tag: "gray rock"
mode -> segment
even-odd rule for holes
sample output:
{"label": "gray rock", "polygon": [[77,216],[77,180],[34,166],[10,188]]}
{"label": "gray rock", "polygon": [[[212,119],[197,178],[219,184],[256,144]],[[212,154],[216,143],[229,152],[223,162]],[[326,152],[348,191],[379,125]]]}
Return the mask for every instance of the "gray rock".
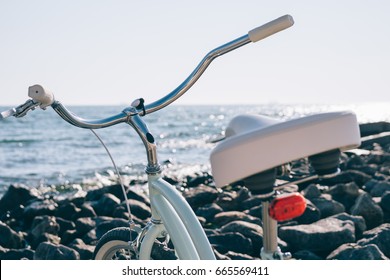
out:
{"label": "gray rock", "polygon": [[357,216],[351,215],[347,213],[341,213],[333,216],[331,217],[338,219],[342,221],[348,221],[348,220],[353,222],[355,226],[355,233],[357,241],[359,239],[360,239],[363,234],[364,230],[365,232],[367,228],[364,218],[361,216]]}
{"label": "gray rock", "polygon": [[59,230],[58,235],[61,236],[63,235],[65,231],[69,230],[73,230],[76,227],[74,222],[73,221],[69,221],[59,217],[56,217],[56,221],[59,225]]}
{"label": "gray rock", "polygon": [[80,254],[75,250],[66,246],[62,245],[57,245],[47,242],[42,242],[37,248],[34,255],[34,260],[79,260],[80,258]]}
{"label": "gray rock", "polygon": [[58,205],[54,200],[48,199],[42,200],[44,201],[38,200],[33,202],[27,205],[24,209],[24,216],[27,221],[30,220],[32,221],[33,218],[37,216],[42,216],[46,215],[50,216],[54,216],[57,209]]}
{"label": "gray rock", "polygon": [[[72,230],[68,230],[64,232],[61,239],[61,243],[66,245],[71,243],[75,239],[80,237],[80,234],[76,231],[78,230],[74,229]],[[52,241],[51,243],[53,243]]]}
{"label": "gray rock", "polygon": [[260,249],[262,248],[263,244],[263,229],[259,225],[243,221],[235,221],[227,224],[221,227],[220,230],[221,233],[238,232],[252,241],[253,247],[253,252],[249,255],[256,256],[260,256]]}
{"label": "gray rock", "polygon": [[92,205],[97,215],[104,216],[112,216],[115,209],[119,204],[120,206],[120,199],[114,195],[110,193],[106,193],[101,196],[101,197],[97,202]]}
{"label": "gray rock", "polygon": [[252,254],[254,250],[251,239],[248,238],[238,232],[229,232],[220,234],[207,236],[211,245],[215,248],[222,253],[227,253],[228,251],[232,251],[245,254]]}
{"label": "gray rock", "polygon": [[92,218],[88,217],[83,217],[85,218],[80,218],[75,221],[75,226],[79,236],[82,236],[90,231],[96,227],[96,221],[92,220]]}
{"label": "gray rock", "polygon": [[223,212],[223,210],[220,206],[215,203],[211,203],[198,208],[196,211],[196,215],[203,217],[207,220],[205,221],[211,222],[216,214]]}
{"label": "gray rock", "polygon": [[333,217],[329,217],[308,225],[284,226],[280,227],[279,232],[279,237],[286,242],[294,250],[308,250],[315,253],[330,252],[341,245],[348,242],[355,242],[355,227],[353,221],[342,221]]}
{"label": "gray rock", "polygon": [[323,258],[310,251],[306,250],[301,250],[299,251],[298,251],[293,254],[293,258],[299,260],[323,260]]}
{"label": "gray rock", "polygon": [[78,238],[69,244],[69,247],[77,251],[80,255],[80,259],[83,260],[91,260],[93,257],[94,250],[95,246],[88,245],[84,243],[84,241]]}
{"label": "gray rock", "polygon": [[66,220],[73,221],[74,217],[80,212],[80,208],[77,207],[73,202],[69,202],[69,203],[62,204],[62,205],[58,207],[56,214],[56,216],[57,216]]}
{"label": "gray rock", "polygon": [[130,189],[127,192],[127,198],[129,199],[133,199],[144,203],[148,206],[150,207],[150,200],[148,196],[142,193],[136,192]]}
{"label": "gray rock", "polygon": [[327,193],[331,195],[333,199],[343,204],[348,211],[353,205],[362,192],[359,187],[355,182],[351,182],[353,183],[340,184],[336,184],[336,185],[331,187],[327,192]]}
{"label": "gray rock", "polygon": [[321,216],[321,212],[320,211],[310,200],[306,199],[306,208],[303,214],[295,219],[298,223],[303,224],[310,224],[320,220]]}
{"label": "gray rock", "polygon": [[369,164],[378,164],[380,165],[385,164],[385,163],[390,161],[390,153],[388,153],[381,151],[374,151],[376,152],[371,152],[370,156],[368,157],[367,162]]}
{"label": "gray rock", "polygon": [[22,236],[16,232],[7,225],[0,221],[0,246],[11,249],[20,249],[24,247],[24,244]]}
{"label": "gray rock", "polygon": [[371,196],[376,197],[381,197],[386,191],[390,191],[390,182],[384,181],[380,181],[382,182],[379,182],[372,188],[370,192]]}
{"label": "gray rock", "polygon": [[101,199],[103,195],[107,194],[111,194],[120,199],[120,200],[124,200],[123,191],[120,184],[117,184],[115,185],[106,186],[101,188],[90,189],[87,193],[85,199],[87,201],[97,201]]}
{"label": "gray rock", "polygon": [[345,209],[344,205],[334,200],[326,198],[322,196],[317,198],[312,198],[311,201],[319,210],[321,214],[321,218],[325,218],[336,214],[342,213],[346,210]]}
{"label": "gray rock", "polygon": [[258,207],[261,206],[262,197],[259,195],[252,195],[252,196],[242,202],[239,209],[246,210],[250,209],[254,207]]}
{"label": "gray rock", "polygon": [[354,170],[347,170],[342,172],[334,177],[333,178],[323,179],[323,184],[330,185],[335,185],[341,183],[347,183],[354,182],[360,187],[361,187],[372,178],[371,176],[364,173],[360,171]]}
{"label": "gray rock", "polygon": [[357,198],[355,203],[352,207],[351,209],[351,213],[352,215],[361,216],[364,218],[368,229],[371,229],[383,223],[383,211],[380,206],[375,203],[369,194],[365,193],[364,193]]}
{"label": "gray rock", "polygon": [[76,212],[72,218],[74,220],[79,219],[77,218],[88,217],[96,217],[97,215],[95,211],[90,203],[86,202],[87,203],[83,203],[79,208],[79,211]]}
{"label": "gray rock", "polygon": [[38,240],[46,233],[57,235],[60,229],[60,225],[57,222],[55,217],[53,216],[39,216],[34,218],[31,228],[31,234],[34,240]]}
{"label": "gray rock", "polygon": [[214,188],[204,185],[198,185],[200,186],[194,188],[188,189],[187,188],[185,192],[183,192],[184,199],[185,198],[192,208],[196,210],[198,207],[206,205],[212,203],[217,199],[219,192]]}
{"label": "gray rock", "polygon": [[36,238],[31,240],[30,244],[32,249],[36,249],[42,242],[46,242],[57,245],[61,243],[61,241],[62,241],[60,237],[56,235],[44,232],[43,234]]}
{"label": "gray rock", "polygon": [[20,205],[26,205],[28,201],[35,199],[38,199],[40,196],[39,192],[36,189],[27,187],[28,186],[20,185],[10,185],[8,189],[0,200],[0,217],[4,213],[9,210],[12,210]]}
{"label": "gray rock", "polygon": [[96,244],[98,240],[96,233],[96,229],[93,229],[90,231],[81,238],[84,243],[88,245],[96,245]]}
{"label": "gray rock", "polygon": [[349,244],[344,244],[329,254],[327,258],[329,260],[336,260],[334,259],[341,260],[389,260],[380,250],[377,246],[373,244],[369,244],[361,246],[361,245],[354,243],[347,243]]}
{"label": "gray rock", "polygon": [[32,260],[34,255],[34,251],[30,249],[3,249],[5,250],[0,250],[0,260],[20,260],[25,259]]}
{"label": "gray rock", "polygon": [[246,213],[251,216],[256,217],[260,219],[262,219],[262,205],[257,205],[259,206],[255,206],[249,209],[250,210],[245,210],[244,213]]}
{"label": "gray rock", "polygon": [[387,258],[390,258],[390,223],[386,223],[368,231],[364,232],[363,237],[364,238],[360,240],[359,239],[358,244],[362,246],[364,245],[373,244],[377,246],[383,253]]}
{"label": "gray rock", "polygon": [[[131,199],[128,200],[130,206],[131,214],[142,220],[144,220],[150,217],[151,215],[151,211],[150,207],[143,202]],[[122,203],[121,206],[126,207],[125,203]]]}
{"label": "gray rock", "polygon": [[215,215],[214,220],[213,222],[218,225],[222,226],[227,224],[233,221],[239,220],[248,222],[256,224],[262,226],[262,222],[259,218],[251,216],[242,212],[238,211],[230,211],[226,212],[222,212]]}
{"label": "gray rock", "polygon": [[257,259],[249,255],[235,252],[230,251],[225,254],[229,259],[234,260],[252,260]]}
{"label": "gray rock", "polygon": [[320,197],[322,193],[317,184],[311,184],[301,191],[301,193],[305,198],[310,199],[316,198]]}
{"label": "gray rock", "polygon": [[381,200],[380,205],[384,211],[390,211],[390,191],[386,191],[382,196]]}

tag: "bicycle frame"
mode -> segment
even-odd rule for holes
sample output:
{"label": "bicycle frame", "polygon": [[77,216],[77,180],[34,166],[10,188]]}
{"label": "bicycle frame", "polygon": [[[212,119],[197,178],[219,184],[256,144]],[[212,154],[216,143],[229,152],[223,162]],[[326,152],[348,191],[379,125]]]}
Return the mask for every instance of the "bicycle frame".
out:
{"label": "bicycle frame", "polygon": [[214,254],[206,235],[195,214],[187,202],[177,190],[171,185],[162,179],[160,175],[148,175],[149,189],[149,193],[151,201],[152,211],[152,216],[148,226],[144,228],[138,237],[137,243],[139,243],[139,259],[150,259],[151,252],[154,241],[157,237],[166,235],[166,230],[171,238],[180,259],[192,259],[215,260]]}

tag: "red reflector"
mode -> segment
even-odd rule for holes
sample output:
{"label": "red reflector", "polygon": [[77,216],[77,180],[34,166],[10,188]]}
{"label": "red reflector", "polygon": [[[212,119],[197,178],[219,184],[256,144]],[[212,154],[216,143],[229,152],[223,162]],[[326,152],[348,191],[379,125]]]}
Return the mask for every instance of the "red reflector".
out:
{"label": "red reflector", "polygon": [[288,194],[284,194],[280,196],[275,198],[271,203],[269,207],[269,215],[275,220],[280,221],[284,221],[292,219],[297,217],[303,214],[306,208],[306,202],[304,197],[298,193],[290,193]]}

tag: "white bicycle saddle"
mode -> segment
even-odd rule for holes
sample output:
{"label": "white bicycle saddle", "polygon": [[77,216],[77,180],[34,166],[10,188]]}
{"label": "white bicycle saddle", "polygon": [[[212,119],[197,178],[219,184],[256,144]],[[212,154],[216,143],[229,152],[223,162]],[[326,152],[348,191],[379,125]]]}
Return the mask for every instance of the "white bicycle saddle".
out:
{"label": "white bicycle saddle", "polygon": [[282,121],[258,115],[239,115],[232,119],[225,132],[226,138],[215,147],[211,153],[210,159],[212,172],[216,185],[220,187],[243,179],[263,171],[282,165],[291,161],[335,149],[346,150],[357,147],[361,144],[359,126],[355,114],[348,111],[336,112],[316,114],[286,121]]}

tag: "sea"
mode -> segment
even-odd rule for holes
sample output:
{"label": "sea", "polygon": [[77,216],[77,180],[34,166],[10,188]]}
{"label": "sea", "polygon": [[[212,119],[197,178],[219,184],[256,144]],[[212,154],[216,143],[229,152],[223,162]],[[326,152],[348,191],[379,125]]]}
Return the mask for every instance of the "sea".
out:
{"label": "sea", "polygon": [[[104,148],[90,130],[74,127],[63,120],[49,107],[47,110],[36,109],[22,118],[9,118],[0,120],[0,198],[11,184],[22,184],[38,189],[44,193],[84,191],[92,187],[108,185],[118,181],[112,163]],[[390,103],[366,103],[345,105],[293,104],[231,105],[210,105],[206,106],[184,105],[170,106],[143,118],[156,140],[158,149],[158,157],[167,176],[173,176],[179,179],[189,175],[205,172],[209,172],[209,154],[216,144],[212,141],[222,135],[230,119],[239,114],[260,114],[284,120],[322,112],[349,110],[355,112],[360,123],[383,121],[390,121]],[[125,183],[146,180],[144,172],[146,160],[146,152],[141,140],[128,124],[123,123],[112,127],[95,130],[109,150]],[[121,112],[126,106],[74,106],[69,108],[73,113],[87,119],[101,119]],[[11,107],[0,107],[0,112],[5,111]]]}

